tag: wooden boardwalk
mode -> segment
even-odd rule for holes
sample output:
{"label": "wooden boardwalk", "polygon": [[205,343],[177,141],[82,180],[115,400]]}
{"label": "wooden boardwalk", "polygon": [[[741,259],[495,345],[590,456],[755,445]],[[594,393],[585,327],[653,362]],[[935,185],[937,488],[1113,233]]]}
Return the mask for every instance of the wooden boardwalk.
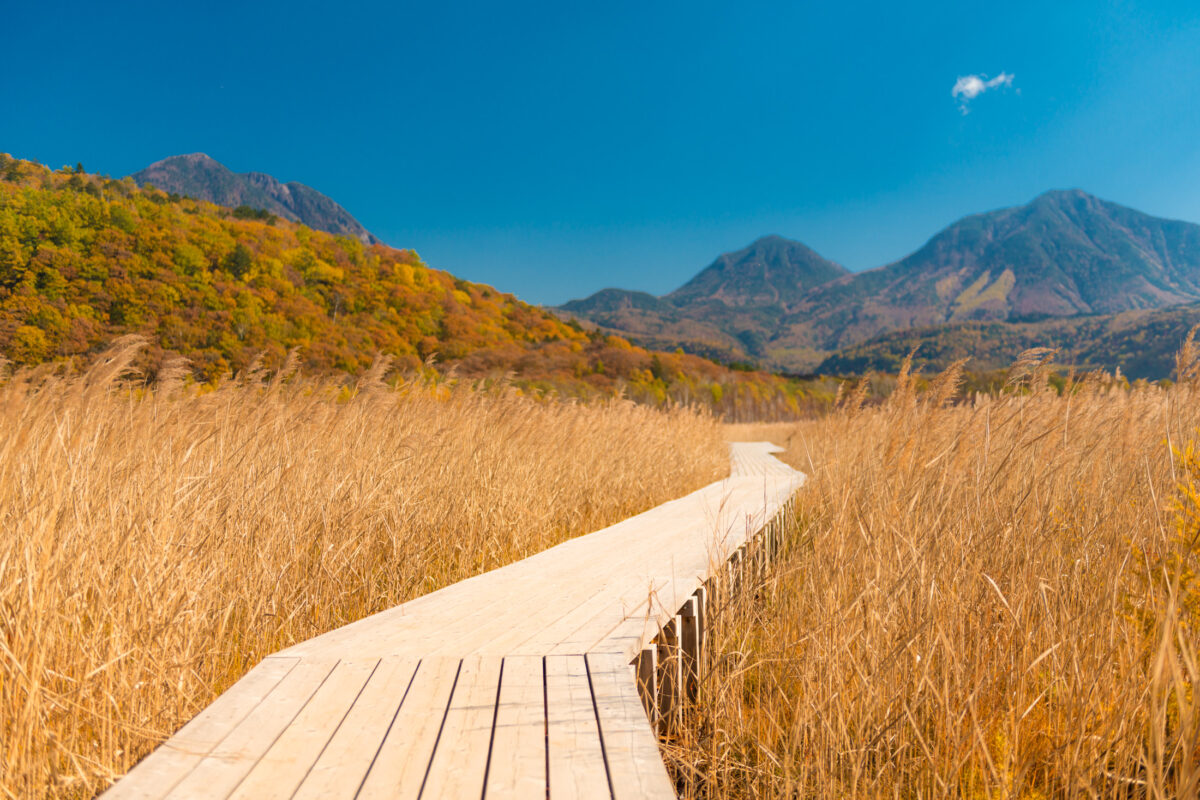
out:
{"label": "wooden boardwalk", "polygon": [[675,795],[657,747],[656,730],[668,725],[694,684],[713,579],[735,574],[749,542],[765,539],[755,558],[769,558],[774,520],[805,478],[770,455],[779,450],[767,443],[732,444],[732,477],[602,530],[569,541],[521,561],[453,585],[270,655],[103,795],[110,800],[137,798],[669,798]]}

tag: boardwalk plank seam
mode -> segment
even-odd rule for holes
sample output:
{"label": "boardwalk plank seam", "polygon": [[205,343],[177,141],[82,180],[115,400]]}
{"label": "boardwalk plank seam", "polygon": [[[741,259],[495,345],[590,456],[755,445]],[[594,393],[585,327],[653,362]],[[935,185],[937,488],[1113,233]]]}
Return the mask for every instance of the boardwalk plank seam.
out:
{"label": "boardwalk plank seam", "polygon": [[433,763],[433,754],[436,753],[438,744],[445,728],[446,720],[449,714],[450,708],[462,669],[462,662],[460,661],[450,692],[438,731],[437,735],[434,740],[432,751],[428,760],[418,796],[424,793],[425,787],[428,782],[430,773]]}
{"label": "boardwalk plank seam", "polygon": [[605,741],[604,728],[597,703],[591,667],[585,656],[584,663],[587,678],[590,698],[599,736],[600,752],[603,763],[610,796],[615,798],[615,791],[613,786],[612,773]]}
{"label": "boardwalk plank seam", "polygon": [[483,782],[483,788],[481,792],[481,798],[486,796],[495,743],[496,730],[500,712],[501,695],[504,685],[505,659],[501,659],[500,670],[497,683],[495,704],[485,763]]}

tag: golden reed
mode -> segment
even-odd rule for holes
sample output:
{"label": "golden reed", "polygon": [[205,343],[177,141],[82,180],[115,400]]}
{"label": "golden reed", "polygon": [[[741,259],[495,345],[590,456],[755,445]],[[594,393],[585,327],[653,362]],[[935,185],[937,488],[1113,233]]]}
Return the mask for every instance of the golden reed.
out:
{"label": "golden reed", "polygon": [[703,694],[684,738],[667,744],[668,760],[687,798],[1196,798],[1200,787],[1200,459],[1190,443],[1200,437],[1200,396],[1194,348],[1184,348],[1176,386],[1134,385],[1098,373],[1069,383],[1060,393],[1046,387],[1048,352],[1031,352],[1016,366],[1013,383],[1001,395],[951,403],[961,364],[919,393],[906,369],[889,400],[871,407],[853,390],[843,397],[840,409],[822,419],[732,431],[739,438],[769,438],[787,446],[786,459],[810,474],[789,549],[766,578],[741,592],[714,622]]}
{"label": "golden reed", "polygon": [[378,368],[350,389],[310,380],[254,375],[204,391],[181,386],[179,365],[162,371],[152,389],[122,382],[140,342],[124,339],[84,374],[62,378],[27,372],[0,379],[0,797],[87,797],[101,790],[268,653],[659,504],[727,474],[728,461],[718,425],[711,417],[687,410],[663,412],[618,401],[589,404],[534,401],[510,390],[485,393],[412,384],[384,385]]}

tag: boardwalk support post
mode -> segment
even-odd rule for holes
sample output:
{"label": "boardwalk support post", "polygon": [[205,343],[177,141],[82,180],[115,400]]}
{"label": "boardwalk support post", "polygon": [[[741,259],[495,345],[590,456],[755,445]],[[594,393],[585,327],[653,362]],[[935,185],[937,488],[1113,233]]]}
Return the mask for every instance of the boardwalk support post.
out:
{"label": "boardwalk support post", "polygon": [[677,614],[662,630],[660,642],[658,646],[659,686],[659,726],[660,734],[664,735],[678,730],[682,716],[682,707],[681,698],[683,679],[682,662],[680,642],[681,616]]}
{"label": "boardwalk support post", "polygon": [[693,596],[687,600],[681,609],[678,618],[682,623],[680,638],[684,692],[687,702],[694,702],[698,696],[698,690],[700,655],[700,620],[697,597]]}
{"label": "boardwalk support post", "polygon": [[640,696],[648,717],[653,725],[657,728],[659,716],[658,693],[658,647],[651,645],[641,650],[637,656],[636,665],[637,684]]}

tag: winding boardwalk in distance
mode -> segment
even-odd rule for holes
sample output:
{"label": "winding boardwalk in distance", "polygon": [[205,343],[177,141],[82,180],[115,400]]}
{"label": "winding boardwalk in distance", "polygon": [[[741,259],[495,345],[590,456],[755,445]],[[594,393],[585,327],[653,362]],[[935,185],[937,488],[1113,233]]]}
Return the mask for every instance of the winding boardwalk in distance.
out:
{"label": "winding boardwalk in distance", "polygon": [[731,445],[732,476],[619,523],[363,619],[267,657],[103,795],[108,800],[138,798],[673,798],[675,793],[657,748],[656,728],[667,724],[693,686],[713,579],[734,573],[750,542],[767,540],[758,557],[769,558],[774,520],[804,482],[804,476],[771,456],[780,450],[767,442]]}

